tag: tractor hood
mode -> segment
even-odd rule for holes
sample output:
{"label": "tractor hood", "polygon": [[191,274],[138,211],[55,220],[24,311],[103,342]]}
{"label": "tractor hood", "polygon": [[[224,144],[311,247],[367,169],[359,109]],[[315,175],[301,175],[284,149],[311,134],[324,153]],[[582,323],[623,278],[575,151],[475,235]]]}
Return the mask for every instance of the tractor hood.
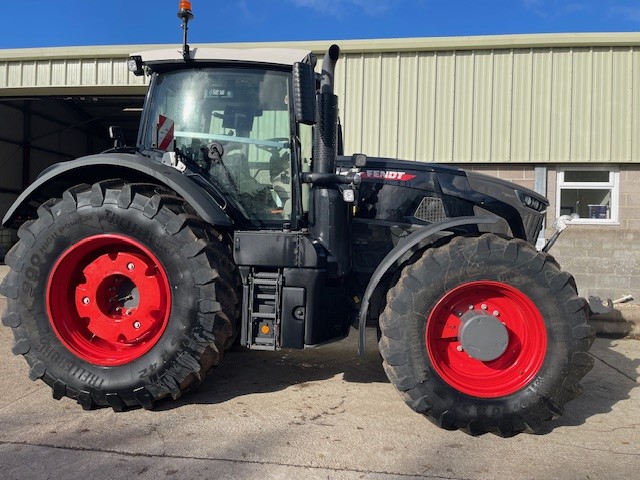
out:
{"label": "tractor hood", "polygon": [[[373,219],[403,223],[430,223],[467,215],[494,214],[504,219],[508,226],[502,233],[536,242],[549,202],[545,197],[525,187],[483,174],[443,165],[375,157],[367,157],[367,167],[361,169],[360,206],[361,215],[367,215]],[[351,168],[351,157],[339,157],[338,168],[341,172]]]}

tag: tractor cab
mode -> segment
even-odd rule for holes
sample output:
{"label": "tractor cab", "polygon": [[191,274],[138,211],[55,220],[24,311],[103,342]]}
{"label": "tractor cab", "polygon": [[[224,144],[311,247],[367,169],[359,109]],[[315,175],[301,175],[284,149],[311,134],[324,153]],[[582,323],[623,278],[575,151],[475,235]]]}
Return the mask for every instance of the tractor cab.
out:
{"label": "tractor cab", "polygon": [[[294,222],[302,216],[300,187],[291,182],[303,163],[308,168],[311,156],[312,140],[311,127],[299,121],[293,121],[295,103],[304,102],[300,95],[314,95],[315,86],[312,73],[314,58],[307,51],[261,49],[241,50],[206,48],[189,49],[187,61],[178,50],[159,50],[136,54],[131,57],[130,66],[135,73],[151,73],[150,89],[146,100],[137,147],[143,154],[157,157],[195,177],[200,177],[203,186],[209,186],[217,198],[223,199],[236,223],[247,228],[259,228]],[[293,92],[293,80],[299,77],[303,71],[312,80],[305,91]],[[313,117],[302,120],[309,124]]]}

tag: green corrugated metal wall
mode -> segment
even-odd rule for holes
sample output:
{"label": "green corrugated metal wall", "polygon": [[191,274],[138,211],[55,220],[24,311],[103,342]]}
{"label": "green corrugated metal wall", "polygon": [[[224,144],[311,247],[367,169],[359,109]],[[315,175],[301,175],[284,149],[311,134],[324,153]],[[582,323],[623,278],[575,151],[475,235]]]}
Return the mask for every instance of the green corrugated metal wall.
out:
{"label": "green corrugated metal wall", "polygon": [[538,48],[456,51],[428,51],[370,54],[346,53],[340,66],[338,86],[345,126],[345,149],[377,155],[438,162],[523,163],[620,163],[640,161],[640,50],[633,47]]}

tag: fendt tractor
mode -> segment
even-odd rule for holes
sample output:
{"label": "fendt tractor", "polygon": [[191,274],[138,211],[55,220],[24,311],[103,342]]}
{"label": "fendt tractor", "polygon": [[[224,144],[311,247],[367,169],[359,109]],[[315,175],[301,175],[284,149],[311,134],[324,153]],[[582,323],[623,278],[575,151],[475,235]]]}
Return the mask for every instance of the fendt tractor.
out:
{"label": "fendt tractor", "polygon": [[562,414],[565,404],[581,392],[580,381],[594,363],[588,351],[594,337],[585,300],[578,296],[575,282],[544,249],[535,248],[549,202],[541,195],[509,182],[448,166],[356,155],[344,156],[333,72],[341,50],[332,44],[317,70],[315,55],[302,50],[191,48],[187,41],[188,22],[193,18],[190,2],[182,0],[178,12],[183,27],[183,47],[133,54],[127,63],[134,74],[151,76],[136,144],[128,147],[117,127],[109,129],[115,146],[108,151],[57,164],[44,171],[19,197],[6,214],[3,225],[18,229],[19,241],[5,257],[10,270],[0,289],[9,301],[2,322],[14,332],[13,354],[25,356],[31,380],[41,379],[51,387],[54,398],[71,397],[85,409],[104,406],[119,411],[141,406],[150,410],[158,400],[177,397],[200,383],[231,347],[265,350],[302,349],[345,338],[352,327],[359,329],[359,350],[364,352],[366,327],[376,327],[384,370],[407,404],[443,428],[509,436],[522,431],[538,431],[543,422]]}

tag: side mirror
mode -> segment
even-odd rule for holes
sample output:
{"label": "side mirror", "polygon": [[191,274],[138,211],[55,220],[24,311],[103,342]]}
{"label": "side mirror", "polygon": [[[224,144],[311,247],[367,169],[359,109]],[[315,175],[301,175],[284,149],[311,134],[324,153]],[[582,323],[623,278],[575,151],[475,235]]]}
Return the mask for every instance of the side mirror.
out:
{"label": "side mirror", "polygon": [[295,119],[300,123],[308,125],[312,125],[316,123],[315,113],[316,95],[316,90],[315,73],[313,68],[309,63],[296,62],[293,66],[293,104]]}

